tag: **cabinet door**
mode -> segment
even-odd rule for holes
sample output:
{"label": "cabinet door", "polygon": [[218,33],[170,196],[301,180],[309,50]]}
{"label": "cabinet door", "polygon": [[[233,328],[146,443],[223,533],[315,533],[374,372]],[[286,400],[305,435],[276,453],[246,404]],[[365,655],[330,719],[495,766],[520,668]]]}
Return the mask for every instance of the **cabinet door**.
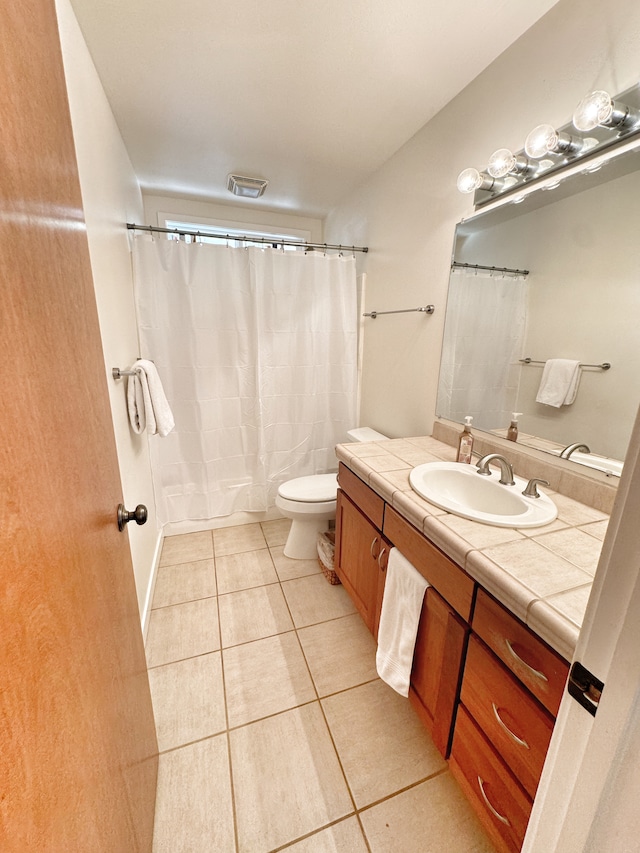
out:
{"label": "cabinet door", "polygon": [[378,560],[384,566],[384,560],[388,551],[388,545],[383,538],[381,533],[356,507],[339,489],[337,503],[336,526],[336,562],[335,569],[341,581],[370,631],[376,636],[381,602],[381,588],[384,574]]}
{"label": "cabinet door", "polygon": [[433,588],[429,587],[425,594],[416,643],[411,679],[410,699],[419,716],[432,735],[435,744],[444,757],[448,755],[453,719],[460,680],[463,656],[468,628],[464,622]]}

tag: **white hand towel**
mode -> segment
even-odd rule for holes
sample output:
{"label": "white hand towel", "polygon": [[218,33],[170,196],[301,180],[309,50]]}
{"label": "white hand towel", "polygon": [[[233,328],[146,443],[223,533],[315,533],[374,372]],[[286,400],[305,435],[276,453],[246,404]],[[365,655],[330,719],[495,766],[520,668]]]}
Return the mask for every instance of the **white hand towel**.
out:
{"label": "white hand towel", "polygon": [[429,584],[409,561],[396,548],[392,548],[389,555],[386,580],[378,633],[378,648],[376,658],[376,665],[379,676],[396,691],[404,696],[408,696],[411,672],[416,639],[424,595]]}
{"label": "white hand towel", "polygon": [[545,364],[538,392],[536,398],[537,402],[556,407],[572,404],[576,398],[580,374],[580,361],[568,359],[549,359]]}
{"label": "white hand towel", "polygon": [[150,360],[140,359],[135,362],[132,368],[135,372],[134,376],[128,378],[127,395],[127,402],[130,421],[133,431],[139,434],[147,427],[150,434],[159,434],[164,437],[174,428],[175,424],[174,418],[155,365]]}

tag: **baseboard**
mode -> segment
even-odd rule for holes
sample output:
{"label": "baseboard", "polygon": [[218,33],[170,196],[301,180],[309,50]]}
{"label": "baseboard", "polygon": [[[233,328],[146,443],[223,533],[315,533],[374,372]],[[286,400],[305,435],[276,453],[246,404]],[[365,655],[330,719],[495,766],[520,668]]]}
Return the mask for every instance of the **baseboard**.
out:
{"label": "baseboard", "polygon": [[151,609],[156,582],[159,564],[165,532],[164,528],[161,528],[158,533],[147,589],[142,615],[142,630],[145,647],[146,645]]}

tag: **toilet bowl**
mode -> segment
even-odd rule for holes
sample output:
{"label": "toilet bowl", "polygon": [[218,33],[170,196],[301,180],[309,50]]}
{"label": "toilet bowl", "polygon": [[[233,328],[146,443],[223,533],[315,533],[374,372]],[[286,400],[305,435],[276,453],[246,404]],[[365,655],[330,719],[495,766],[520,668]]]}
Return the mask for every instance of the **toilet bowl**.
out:
{"label": "toilet bowl", "polygon": [[[279,486],[275,502],[276,506],[284,516],[291,519],[292,523],[284,550],[284,556],[294,559],[315,559],[317,555],[317,534],[328,529],[330,520],[335,519],[337,494],[337,474],[312,475],[293,479],[284,483]],[[387,437],[372,429],[365,427],[351,430],[347,433],[350,441],[367,441],[386,440]]]}

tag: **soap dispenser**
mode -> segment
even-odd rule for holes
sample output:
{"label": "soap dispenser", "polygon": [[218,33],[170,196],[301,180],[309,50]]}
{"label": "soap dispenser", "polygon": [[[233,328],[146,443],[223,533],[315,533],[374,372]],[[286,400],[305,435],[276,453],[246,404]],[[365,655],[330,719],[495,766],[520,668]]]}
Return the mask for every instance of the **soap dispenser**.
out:
{"label": "soap dispenser", "polygon": [[517,441],[518,435],[518,417],[523,413],[512,412],[512,417],[510,425],[507,431],[506,438],[512,441]]}
{"label": "soap dispenser", "polygon": [[457,462],[467,463],[471,462],[474,438],[470,430],[472,420],[473,420],[472,416],[466,416],[464,428],[460,435],[458,445]]}

